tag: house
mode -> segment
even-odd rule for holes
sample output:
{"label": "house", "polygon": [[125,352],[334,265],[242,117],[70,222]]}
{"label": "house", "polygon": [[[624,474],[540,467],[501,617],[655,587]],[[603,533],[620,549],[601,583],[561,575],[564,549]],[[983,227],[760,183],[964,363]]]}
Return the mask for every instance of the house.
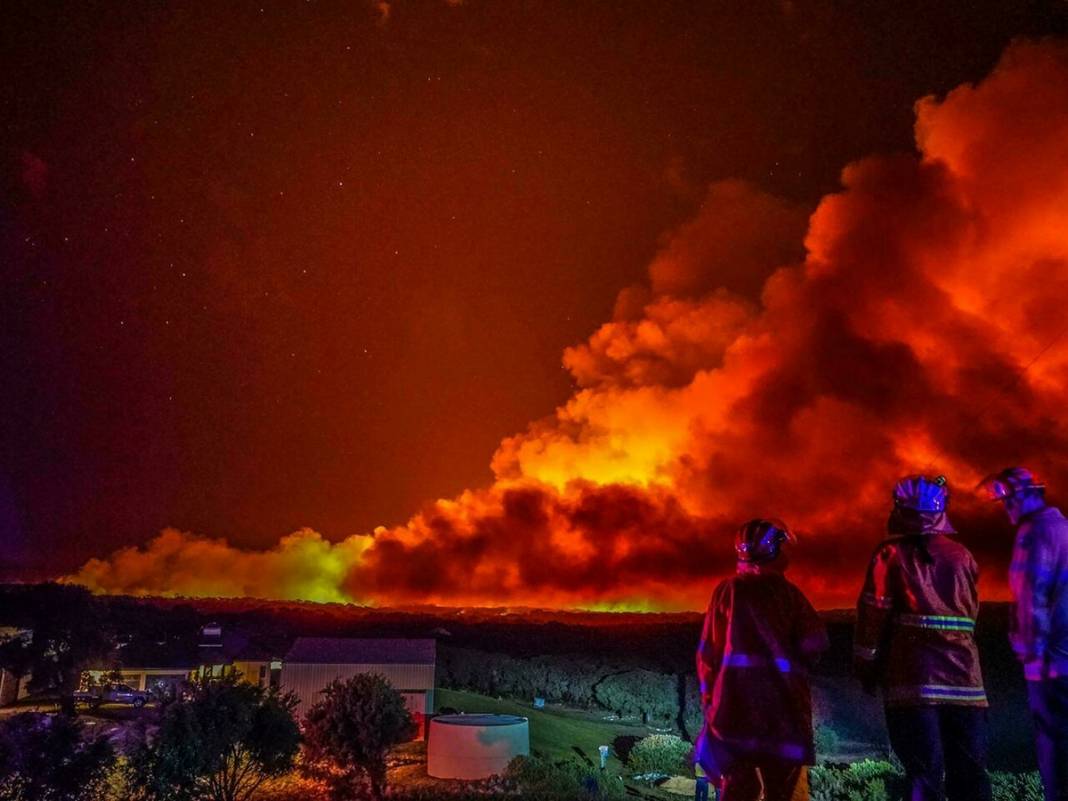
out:
{"label": "house", "polygon": [[433,713],[436,655],[436,642],[432,639],[385,639],[297,638],[282,662],[281,689],[295,693],[299,701],[295,713],[299,720],[317,700],[320,693],[335,679],[345,680],[359,673],[375,673],[383,676],[403,697],[419,728],[419,737],[423,734],[427,715]]}
{"label": "house", "polygon": [[169,637],[160,632],[156,637],[137,637],[130,634],[121,634],[117,637],[114,661],[99,663],[83,672],[82,681],[83,687],[107,684],[113,682],[124,684],[136,690],[176,693],[194,674],[198,666],[197,652],[185,638]]}
{"label": "house", "polygon": [[224,631],[218,623],[209,623],[201,628],[198,640],[161,640],[157,642],[133,642],[123,639],[117,644],[118,667],[101,666],[84,672],[83,684],[99,684],[115,680],[142,691],[176,689],[187,682],[236,674],[243,680],[264,687],[277,686],[282,663],[269,649],[251,641],[249,637],[235,630]]}
{"label": "house", "polygon": [[209,623],[202,628],[200,641],[198,645],[199,664],[197,677],[219,677],[236,674],[244,681],[266,688],[278,686],[282,667],[278,648],[255,641],[236,629],[224,630],[218,623]]}

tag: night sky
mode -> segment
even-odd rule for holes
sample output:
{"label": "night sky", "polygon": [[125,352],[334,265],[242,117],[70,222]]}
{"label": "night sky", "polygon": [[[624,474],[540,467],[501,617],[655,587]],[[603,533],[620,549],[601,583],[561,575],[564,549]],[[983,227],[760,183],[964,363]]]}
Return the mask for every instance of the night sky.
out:
{"label": "night sky", "polygon": [[[0,12],[3,183],[0,190],[0,568],[8,578],[60,575],[124,546],[142,545],[168,527],[258,550],[305,526],[334,541],[403,523],[430,502],[494,484],[490,461],[503,439],[548,416],[592,380],[589,367],[561,366],[564,349],[585,342],[604,323],[637,315],[650,296],[702,296],[721,286],[742,306],[759,304],[764,281],[776,267],[805,258],[804,222],[825,194],[840,190],[842,167],[868,155],[914,152],[915,101],[988,76],[1012,38],[1065,34],[1068,8],[1064,2],[587,2],[284,0],[193,4],[6,1]],[[696,287],[660,264],[708,206],[739,195],[770,225],[791,234],[768,255],[697,254],[711,266]],[[656,375],[656,386],[678,388],[693,379],[693,371]],[[389,569],[359,585],[388,600]],[[599,484],[622,493],[633,481],[614,475]],[[771,428],[780,411],[748,405]],[[819,342],[838,344],[831,317]],[[548,587],[546,577],[529,577],[523,586]],[[436,556],[463,564],[464,550]],[[1015,455],[993,446],[992,459]]]}

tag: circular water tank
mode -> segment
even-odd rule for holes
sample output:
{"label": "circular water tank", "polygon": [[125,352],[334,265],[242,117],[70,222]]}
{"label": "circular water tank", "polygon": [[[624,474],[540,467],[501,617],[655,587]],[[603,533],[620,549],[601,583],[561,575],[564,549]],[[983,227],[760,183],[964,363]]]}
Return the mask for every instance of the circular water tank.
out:
{"label": "circular water tank", "polygon": [[503,773],[509,762],[516,756],[529,755],[529,732],[528,719],[520,716],[484,714],[435,716],[430,722],[427,756],[428,776],[439,778],[476,780]]}

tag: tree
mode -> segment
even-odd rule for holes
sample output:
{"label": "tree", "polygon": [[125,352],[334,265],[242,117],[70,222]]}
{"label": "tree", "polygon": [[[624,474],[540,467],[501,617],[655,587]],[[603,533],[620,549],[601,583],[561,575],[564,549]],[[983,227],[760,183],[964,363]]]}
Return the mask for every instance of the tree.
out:
{"label": "tree", "polygon": [[595,698],[603,707],[614,711],[621,716],[640,715],[645,723],[651,718],[670,721],[678,712],[678,689],[675,677],[642,669],[636,669],[610,674],[597,683],[594,688]]}
{"label": "tree", "polygon": [[29,586],[15,596],[5,599],[10,605],[5,611],[8,617],[27,632],[24,636],[12,637],[0,644],[0,666],[19,677],[30,676],[27,686],[31,693],[58,695],[64,712],[74,715],[74,693],[77,689],[84,669],[92,664],[105,662],[113,651],[114,639],[107,624],[106,608],[83,587],[51,584]]}
{"label": "tree", "polygon": [[142,742],[131,760],[135,782],[144,788],[148,798],[170,801],[207,798],[217,801],[245,801],[269,778],[282,775],[291,769],[299,748],[300,734],[292,713],[295,697],[229,679],[199,684],[192,700],[173,702],[164,710],[156,736]]}
{"label": "tree", "polygon": [[383,799],[386,785],[386,756],[390,748],[414,737],[417,729],[400,693],[395,690],[385,678],[376,674],[358,674],[345,681],[336,680],[323,691],[324,697],[309,710],[305,720],[305,743],[306,773],[327,783],[335,800],[370,796],[375,801]]}
{"label": "tree", "polygon": [[80,721],[63,714],[49,716],[36,713],[23,713],[12,717],[0,724],[0,799],[8,801],[91,801],[103,797],[109,772],[115,761],[115,752],[105,736],[87,736]]}

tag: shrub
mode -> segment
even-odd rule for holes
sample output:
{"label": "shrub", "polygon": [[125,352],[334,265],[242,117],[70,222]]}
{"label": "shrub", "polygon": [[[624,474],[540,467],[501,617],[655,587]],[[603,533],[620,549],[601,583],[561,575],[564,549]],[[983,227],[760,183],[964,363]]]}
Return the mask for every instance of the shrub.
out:
{"label": "shrub", "polygon": [[809,782],[812,801],[888,801],[901,797],[897,791],[902,779],[901,773],[889,762],[873,760],[863,760],[844,767],[840,766],[816,766],[809,770]]}
{"label": "shrub", "polygon": [[620,778],[574,760],[553,761],[537,756],[515,758],[508,766],[505,776],[506,780],[515,784],[523,798],[568,801],[579,799],[624,799],[625,789]]}
{"label": "shrub", "polygon": [[[888,761],[864,760],[848,765],[824,765],[811,768],[809,774],[811,801],[896,801],[903,797],[905,789],[904,777],[900,768]],[[1038,773],[1013,773],[991,772],[991,779],[994,801],[1043,801],[1044,797],[1041,781]]]}
{"label": "shrub", "polygon": [[651,735],[639,741],[630,752],[628,766],[632,774],[661,773],[671,775],[688,773],[693,746],[675,735]]}
{"label": "shrub", "polygon": [[1044,793],[1040,777],[1037,772],[1019,774],[994,772],[991,776],[994,801],[1043,801]]}

